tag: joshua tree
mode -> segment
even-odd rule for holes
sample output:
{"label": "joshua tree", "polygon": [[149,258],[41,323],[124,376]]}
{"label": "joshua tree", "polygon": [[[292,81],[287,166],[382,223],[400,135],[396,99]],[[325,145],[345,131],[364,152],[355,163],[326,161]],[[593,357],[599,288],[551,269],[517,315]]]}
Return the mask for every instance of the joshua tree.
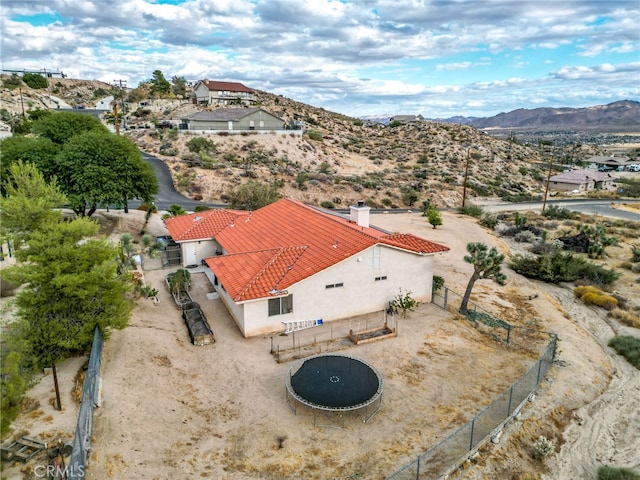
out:
{"label": "joshua tree", "polygon": [[501,270],[501,265],[505,258],[504,254],[499,254],[494,246],[489,251],[487,245],[480,242],[474,242],[467,244],[468,255],[464,256],[464,260],[474,266],[474,271],[470,279],[465,292],[460,309],[460,313],[466,314],[468,302],[474,285],[477,280],[487,279],[491,279],[500,285],[504,285],[506,281],[506,277]]}

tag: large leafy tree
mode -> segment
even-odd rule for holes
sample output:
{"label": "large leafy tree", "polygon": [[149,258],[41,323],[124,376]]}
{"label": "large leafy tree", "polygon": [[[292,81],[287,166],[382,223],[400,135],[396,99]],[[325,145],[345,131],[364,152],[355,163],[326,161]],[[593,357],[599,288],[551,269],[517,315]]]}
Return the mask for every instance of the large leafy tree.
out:
{"label": "large leafy tree", "polygon": [[163,73],[159,70],[155,70],[152,75],[152,79],[150,81],[150,92],[152,96],[162,96],[171,93],[171,83],[165,78]]}
{"label": "large leafy tree", "polygon": [[3,195],[6,195],[6,184],[5,180],[9,178],[10,174],[10,167],[17,162],[21,161],[34,164],[43,175],[47,178],[53,175],[54,169],[53,159],[60,149],[60,146],[54,143],[48,138],[16,135],[0,141],[0,177],[2,180],[1,190]]}
{"label": "large leafy tree", "polygon": [[467,286],[460,308],[460,312],[465,314],[467,311],[468,304],[474,284],[478,280],[487,279],[491,279],[500,285],[506,284],[506,275],[502,274],[501,267],[506,256],[498,253],[495,247],[488,249],[487,245],[480,242],[473,242],[466,245],[469,255],[464,256],[464,261],[474,266],[474,271]]}
{"label": "large leafy tree", "polygon": [[30,235],[46,226],[60,221],[62,215],[60,211],[53,208],[63,206],[65,202],[65,196],[58,187],[54,178],[50,183],[46,182],[43,176],[33,164],[24,163],[20,160],[8,168],[9,177],[5,183],[7,196],[0,197],[0,211],[2,218],[0,225],[0,234],[3,239],[12,239],[16,248],[29,239]]}
{"label": "large leafy tree", "polygon": [[129,274],[118,272],[118,248],[106,240],[94,238],[98,231],[98,224],[87,218],[79,218],[73,221],[51,224],[32,234],[28,241],[28,248],[17,250],[16,255],[21,264],[6,270],[9,279],[24,286],[16,296],[17,316],[29,356],[35,369],[51,365],[78,351],[85,351],[90,348],[96,326],[106,335],[113,329],[121,329],[127,325],[134,304],[132,295],[133,283]]}
{"label": "large leafy tree", "polygon": [[129,138],[101,132],[88,132],[74,137],[66,143],[56,159],[56,166],[59,178],[63,179],[62,188],[67,195],[72,209],[80,216],[91,216],[100,205],[118,204],[123,206],[128,212],[128,201],[134,198],[149,202],[158,190],[158,183],[152,168],[142,160],[139,150]]}
{"label": "large leafy tree", "polygon": [[108,129],[96,118],[91,115],[71,112],[55,112],[50,115],[46,115],[33,122],[32,127],[33,132],[58,144],[63,144],[68,141],[74,136],[88,131],[108,132]]}

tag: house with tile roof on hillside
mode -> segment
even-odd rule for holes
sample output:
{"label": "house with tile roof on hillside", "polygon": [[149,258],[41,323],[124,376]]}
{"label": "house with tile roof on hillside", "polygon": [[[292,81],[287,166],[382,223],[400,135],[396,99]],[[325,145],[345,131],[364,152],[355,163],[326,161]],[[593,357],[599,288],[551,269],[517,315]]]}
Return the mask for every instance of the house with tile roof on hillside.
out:
{"label": "house with tile roof on hillside", "polygon": [[550,188],[559,191],[572,191],[576,190],[581,193],[590,191],[595,189],[608,190],[614,188],[614,178],[608,173],[595,171],[587,169],[579,169],[561,173],[550,177]]}
{"label": "house with tile roof on hillside", "polygon": [[214,81],[205,79],[197,82],[191,94],[191,99],[194,104],[200,104],[213,106],[220,105],[240,105],[249,106],[257,103],[257,98],[254,91],[250,88],[238,82]]}
{"label": "house with tile roof on hillside", "polygon": [[347,217],[288,199],[283,199],[252,212],[216,209],[168,219],[165,224],[174,241],[181,245],[184,265],[204,263],[211,269],[214,287],[245,337],[284,331],[284,322],[322,319],[326,322],[383,310],[400,291],[411,291],[413,298],[423,302],[431,301],[434,255],[448,251],[449,247],[409,234],[391,233],[369,225],[370,208],[362,204],[352,206]]}

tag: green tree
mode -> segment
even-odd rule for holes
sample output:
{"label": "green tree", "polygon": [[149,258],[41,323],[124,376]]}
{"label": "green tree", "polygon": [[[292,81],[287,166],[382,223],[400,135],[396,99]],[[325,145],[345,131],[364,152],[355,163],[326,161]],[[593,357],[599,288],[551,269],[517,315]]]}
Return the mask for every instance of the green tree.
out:
{"label": "green tree", "polygon": [[7,197],[0,197],[0,211],[2,218],[0,225],[0,234],[3,239],[12,239],[17,249],[22,243],[28,240],[31,234],[47,225],[61,221],[62,215],[60,211],[53,209],[65,204],[65,197],[56,184],[55,177],[48,185],[42,175],[33,164],[24,163],[20,160],[16,163],[11,165],[9,169],[10,178],[6,182]]}
{"label": "green tree", "polygon": [[37,134],[48,139],[57,144],[63,144],[68,141],[74,136],[83,133],[91,131],[108,132],[108,129],[96,118],[90,115],[71,112],[56,112],[45,116],[33,122],[32,131]]}
{"label": "green tree", "polygon": [[171,91],[171,85],[169,81],[164,77],[163,73],[159,70],[155,70],[152,75],[152,79],[150,81],[150,94],[153,96],[161,96],[169,94]]}
{"label": "green tree", "polygon": [[54,159],[56,154],[60,151],[60,146],[55,144],[47,138],[16,135],[5,139],[0,142],[0,179],[2,179],[2,183],[0,187],[2,195],[6,195],[6,180],[10,175],[9,171],[11,166],[17,162],[21,161],[34,164],[47,180],[54,174],[55,168]]}
{"label": "green tree", "polygon": [[118,248],[104,239],[89,238],[97,234],[99,227],[97,223],[85,218],[80,218],[73,221],[51,224],[31,235],[28,242],[28,248],[16,250],[16,257],[22,263],[4,270],[9,279],[24,286],[16,296],[17,318],[33,368],[38,369],[52,365],[78,351],[85,351],[90,348],[97,325],[107,337],[111,329],[121,329],[126,326],[133,308],[133,281],[128,272],[120,273],[118,269]]}
{"label": "green tree", "polygon": [[47,79],[43,75],[35,73],[24,73],[22,78],[23,82],[31,88],[36,89],[42,89],[48,87],[48,83]]}
{"label": "green tree", "polygon": [[431,209],[427,211],[427,215],[429,223],[433,226],[434,230],[438,226],[442,225],[443,223],[441,214],[438,210],[432,209]]}
{"label": "green tree", "polygon": [[172,83],[171,89],[173,93],[177,96],[181,96],[182,98],[186,97],[187,93],[187,82],[185,77],[173,76],[171,80],[171,85]]}
{"label": "green tree", "polygon": [[128,213],[128,201],[135,198],[148,202],[158,190],[158,184],[152,167],[142,160],[140,153],[135,144],[127,137],[115,135],[110,133],[88,132],[74,137],[66,143],[56,159],[57,177],[64,180],[60,185],[67,195],[71,207],[78,215],[90,217],[100,205],[121,204]]}
{"label": "green tree", "polygon": [[494,246],[489,250],[486,244],[479,242],[473,242],[466,245],[467,250],[469,254],[464,257],[464,261],[474,266],[474,271],[467,286],[460,308],[461,313],[466,314],[468,304],[474,284],[478,280],[487,279],[491,279],[500,285],[506,284],[506,277],[501,270],[502,263],[506,257],[502,254],[499,254]]}
{"label": "green tree", "polygon": [[5,345],[2,351],[0,375],[0,437],[4,438],[9,431],[9,427],[11,423],[19,414],[23,398],[27,388],[27,382],[23,374],[20,370],[21,357],[19,353],[15,351],[9,351]]}
{"label": "green tree", "polygon": [[230,206],[236,209],[251,210],[255,210],[272,203],[281,198],[277,188],[273,183],[264,183],[259,181],[251,180],[245,184],[239,186],[229,194],[230,202]]}

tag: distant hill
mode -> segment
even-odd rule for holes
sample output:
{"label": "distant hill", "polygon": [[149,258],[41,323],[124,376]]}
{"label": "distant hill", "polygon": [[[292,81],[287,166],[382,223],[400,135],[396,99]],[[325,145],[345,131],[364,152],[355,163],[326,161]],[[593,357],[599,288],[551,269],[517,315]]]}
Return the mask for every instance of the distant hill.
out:
{"label": "distant hill", "polygon": [[461,122],[459,117],[445,120],[454,123],[466,123],[479,129],[533,129],[556,130],[592,130],[597,129],[601,131],[609,130],[640,131],[640,102],[628,100],[614,102],[609,104],[582,108],[551,108],[519,109],[506,113],[501,113],[493,117],[472,119],[468,122]]}

